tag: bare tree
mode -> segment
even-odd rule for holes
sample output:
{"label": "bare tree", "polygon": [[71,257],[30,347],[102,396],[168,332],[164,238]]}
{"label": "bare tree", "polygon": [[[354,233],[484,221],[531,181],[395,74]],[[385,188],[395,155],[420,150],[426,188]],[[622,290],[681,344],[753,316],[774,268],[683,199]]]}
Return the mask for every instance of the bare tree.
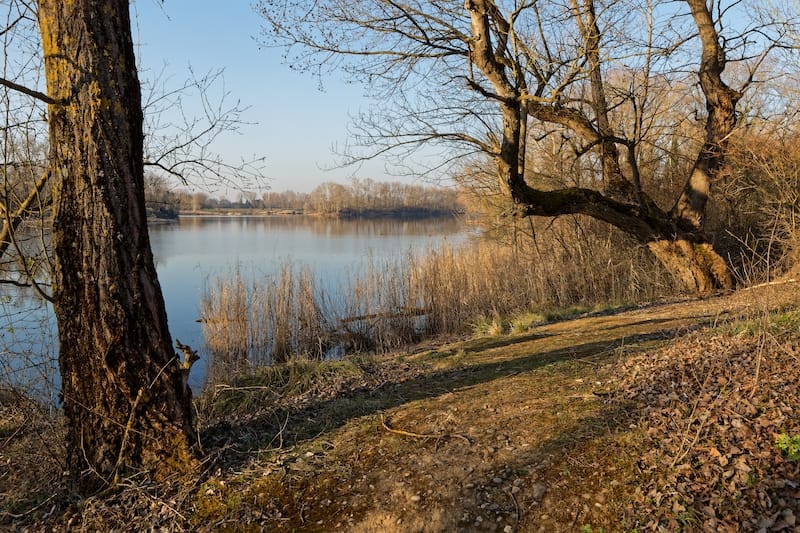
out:
{"label": "bare tree", "polygon": [[[337,69],[370,86],[388,106],[361,116],[353,142],[367,149],[350,155],[353,161],[392,151],[404,158],[422,144],[450,147],[443,164],[481,154],[492,159],[499,188],[513,201],[513,214],[520,217],[583,214],[610,223],[644,243],[687,290],[700,293],[733,286],[731,271],[704,231],[704,217],[712,183],[721,177],[727,143],[737,123],[736,105],[768,52],[781,42],[782,26],[753,17],[741,22],[744,8],[740,1],[712,3],[700,0],[677,2],[604,2],[591,0],[423,2],[383,0],[321,1],[310,11],[304,3],[290,0],[262,0],[258,7],[266,22],[264,42],[287,48],[290,65],[323,75]],[[647,147],[666,139],[654,139],[658,105],[653,92],[658,85],[695,93],[686,72],[690,69],[701,90],[697,97],[706,110],[697,115],[705,124],[704,138],[698,143],[693,165],[668,206],[654,201],[652,183],[643,182],[640,162]],[[555,135],[567,141],[575,163],[582,166],[580,183],[556,185],[526,168],[540,142]],[[722,79],[731,59],[750,67],[749,74],[735,90]]]}
{"label": "bare tree", "polygon": [[[44,72],[41,45],[36,18],[36,3],[25,0],[9,0],[0,3],[0,13],[6,18],[4,29],[0,34],[0,49],[5,57],[0,83],[4,115],[2,152],[4,164],[0,180],[0,282],[26,286],[37,286],[41,295],[49,299],[49,271],[52,266],[47,251],[49,240],[47,233],[52,221],[52,182],[47,164],[48,148],[46,106],[51,99],[39,89]],[[238,101],[231,101],[231,94],[224,88],[224,73],[221,69],[198,75],[190,68],[189,77],[176,84],[165,65],[160,72],[148,72],[142,84],[145,140],[143,159],[150,176],[163,182],[163,188],[172,189],[179,185],[190,185],[194,188],[211,189],[221,186],[244,189],[264,185],[264,158],[257,156],[230,161],[214,150],[215,142],[223,135],[240,130],[246,123],[244,118],[247,108]],[[185,107],[188,102],[200,103],[190,113]]]}
{"label": "bare tree", "polygon": [[[248,158],[243,157],[236,161],[230,161],[214,150],[214,143],[225,134],[238,131],[247,123],[244,118],[248,108],[239,101],[230,102],[232,94],[224,88],[224,69],[218,69],[199,75],[190,69],[188,78],[182,83],[173,85],[165,75],[166,67],[155,78],[143,84],[143,103],[145,126],[144,164],[150,170],[175,179],[184,185],[190,184],[207,189],[222,185],[241,190],[261,186],[264,179],[264,157],[254,155]],[[199,103],[200,112],[189,113],[184,106],[189,100]]]}
{"label": "bare tree", "polygon": [[[47,99],[46,95],[35,89],[41,78],[40,48],[36,30],[35,12],[31,3],[20,0],[10,0],[3,5],[0,38],[0,49],[3,55],[2,70],[0,74],[0,98],[2,113],[0,120],[2,136],[2,165],[0,175],[0,265],[3,282],[19,285],[31,285],[30,274],[39,273],[38,265],[47,258],[42,256],[41,232],[33,229],[19,232],[25,221],[36,217],[40,208],[49,202],[49,172],[46,167],[46,123],[43,117]],[[31,255],[32,259],[27,261],[23,259],[23,251]]]}

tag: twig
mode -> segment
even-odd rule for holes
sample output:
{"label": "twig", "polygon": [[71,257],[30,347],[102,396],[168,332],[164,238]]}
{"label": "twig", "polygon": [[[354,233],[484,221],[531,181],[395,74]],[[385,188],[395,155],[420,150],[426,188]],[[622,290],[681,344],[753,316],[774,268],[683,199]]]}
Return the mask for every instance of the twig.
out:
{"label": "twig", "polygon": [[216,384],[214,394],[225,392],[239,392],[264,391],[276,391],[276,388],[273,386],[232,386],[225,384]]}
{"label": "twig", "polygon": [[460,434],[452,434],[448,433],[438,434],[423,434],[392,428],[387,423],[383,413],[381,413],[381,423],[383,428],[387,431],[395,434],[415,438],[424,439],[437,438],[435,439],[451,438],[456,437],[462,439],[471,446],[472,442],[467,436]]}
{"label": "twig", "polygon": [[119,470],[122,465],[124,458],[123,456],[128,443],[130,433],[132,429],[137,407],[142,398],[144,393],[144,389],[140,388],[134,401],[123,435],[118,455],[118,458],[115,467],[115,471],[113,483],[116,486],[119,482]]}
{"label": "twig", "polygon": [[289,411],[286,412],[286,417],[283,424],[280,427],[278,434],[270,441],[270,447],[275,440],[275,438],[279,439],[277,450],[283,449],[284,442],[283,437],[284,432],[288,424],[289,418]]}
{"label": "twig", "polygon": [[758,389],[758,384],[759,380],[764,348],[767,340],[767,335],[771,336],[765,327],[764,333],[760,336],[758,349],[757,354],[755,375],[753,385],[750,392],[748,398],[752,399],[756,393]]}
{"label": "twig", "polygon": [[521,519],[521,514],[519,505],[517,500],[514,494],[510,489],[508,493],[512,500],[514,504],[515,508],[515,526],[518,526]]}
{"label": "twig", "polygon": [[26,415],[26,420],[18,426],[18,428],[4,441],[2,445],[0,445],[0,450],[2,450],[13,440],[16,435],[20,433],[29,420],[29,419]]}
{"label": "twig", "polygon": [[17,91],[51,105],[64,105],[67,100],[57,100],[39,91],[34,90],[4,78],[0,78],[0,85],[4,86],[10,89]]}
{"label": "twig", "polygon": [[23,518],[31,514],[55,498],[58,494],[54,494],[44,500],[35,506],[23,513],[19,514],[12,513],[7,511],[0,512],[0,516],[4,515],[14,519],[18,519]]}
{"label": "twig", "polygon": [[[693,406],[686,429],[683,435],[681,445],[669,468],[674,468],[677,464],[685,458],[698,441],[704,429],[706,428],[708,420],[708,412],[705,413],[705,417],[695,418],[695,413],[700,401],[701,397],[699,394]],[[691,442],[687,446],[689,432],[692,424],[698,420],[700,424]],[[707,408],[709,412],[711,410],[722,395],[722,391],[719,391]],[[704,391],[710,375],[710,370],[704,382],[700,392]]]}
{"label": "twig", "polygon": [[790,279],[775,281],[762,283],[748,287],[743,288],[742,291],[747,291],[756,289],[762,287],[782,284],[795,283],[798,281],[794,278],[790,278]]}

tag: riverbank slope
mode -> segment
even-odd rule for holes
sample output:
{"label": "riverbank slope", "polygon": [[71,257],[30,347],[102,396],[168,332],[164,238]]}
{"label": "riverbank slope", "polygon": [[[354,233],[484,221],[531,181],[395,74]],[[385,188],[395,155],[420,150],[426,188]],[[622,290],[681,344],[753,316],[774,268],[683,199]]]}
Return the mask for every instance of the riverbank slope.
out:
{"label": "riverbank slope", "polygon": [[[794,280],[714,298],[657,305],[611,314],[590,315],[555,323],[517,325],[514,332],[421,347],[410,353],[319,364],[297,363],[207,391],[198,403],[207,458],[201,476],[159,484],[125,483],[118,492],[68,507],[64,496],[47,494],[31,480],[23,490],[2,486],[2,524],[59,529],[82,524],[90,529],[163,526],[165,530],[372,531],[512,531],[723,530],[792,530],[800,513],[799,468],[792,446],[800,443],[800,380],[796,371],[800,348],[800,296]],[[6,441],[3,486],[19,478],[21,432]]]}

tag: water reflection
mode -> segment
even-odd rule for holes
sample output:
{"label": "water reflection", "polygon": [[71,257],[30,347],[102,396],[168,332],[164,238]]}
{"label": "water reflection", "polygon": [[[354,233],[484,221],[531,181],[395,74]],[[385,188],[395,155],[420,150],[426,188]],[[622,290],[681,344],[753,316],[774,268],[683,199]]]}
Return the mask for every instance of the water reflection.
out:
{"label": "water reflection", "polygon": [[[204,345],[199,317],[199,302],[204,285],[209,278],[229,273],[236,269],[266,277],[277,272],[282,262],[289,260],[308,266],[323,288],[342,282],[364,265],[367,258],[379,260],[403,257],[410,251],[420,251],[443,242],[461,242],[470,232],[459,219],[399,220],[338,220],[313,217],[284,215],[261,217],[237,216],[184,216],[177,223],[150,226],[151,242],[166,306],[171,334],[186,344],[200,349]],[[55,326],[51,308],[25,290],[12,292],[3,288],[0,310],[0,364],[19,373],[21,365],[33,362],[24,377],[41,373],[41,362],[49,361],[47,368],[54,368]],[[204,376],[200,364],[190,380],[193,387],[201,386]],[[10,354],[23,354],[17,360]]]}
{"label": "water reflection", "polygon": [[215,228],[227,232],[236,227],[238,231],[271,233],[275,231],[305,233],[326,237],[336,237],[367,238],[379,236],[425,236],[454,234],[462,232],[464,228],[462,219],[453,217],[426,219],[400,220],[392,219],[369,219],[349,220],[297,215],[255,216],[224,216],[184,216],[175,224],[164,224],[152,226],[150,230],[151,234],[162,232],[179,231],[183,232],[198,230],[205,232],[211,231]]}

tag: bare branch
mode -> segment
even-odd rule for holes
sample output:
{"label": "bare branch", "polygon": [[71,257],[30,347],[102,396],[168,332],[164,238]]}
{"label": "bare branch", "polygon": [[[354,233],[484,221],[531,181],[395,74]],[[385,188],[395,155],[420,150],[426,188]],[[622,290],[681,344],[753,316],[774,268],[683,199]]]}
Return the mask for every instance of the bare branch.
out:
{"label": "bare branch", "polygon": [[43,93],[26,87],[4,78],[0,77],[0,85],[1,85],[34,98],[51,105],[63,105],[67,102],[54,99]]}

